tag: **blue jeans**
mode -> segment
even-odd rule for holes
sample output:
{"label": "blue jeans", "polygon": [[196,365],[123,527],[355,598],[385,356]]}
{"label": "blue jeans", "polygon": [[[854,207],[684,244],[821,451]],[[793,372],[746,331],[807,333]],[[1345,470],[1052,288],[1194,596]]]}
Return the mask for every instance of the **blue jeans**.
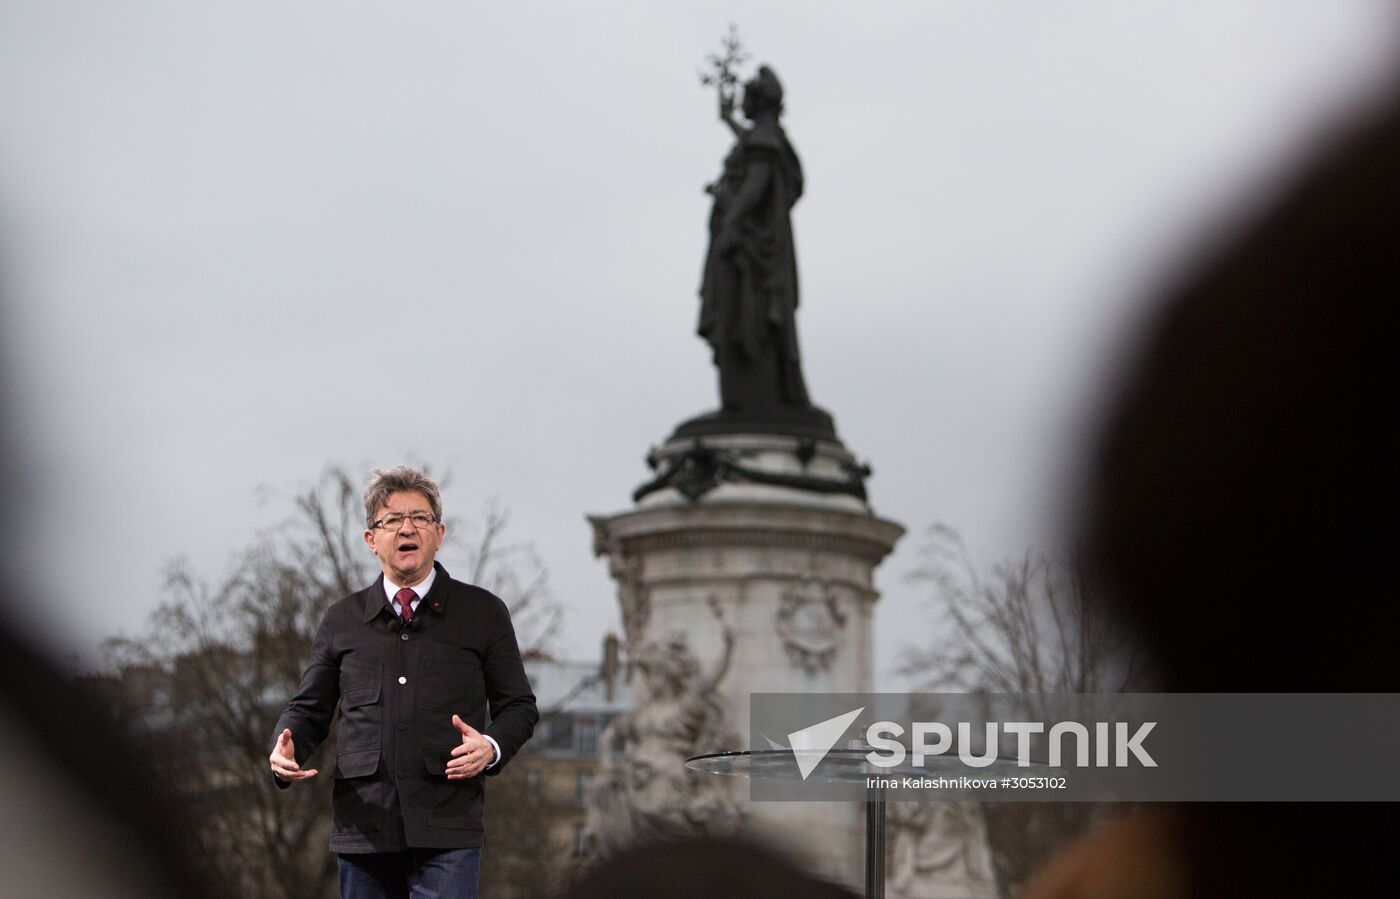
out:
{"label": "blue jeans", "polygon": [[339,880],[342,899],[478,899],[480,848],[458,849],[410,849],[399,852],[338,855]]}

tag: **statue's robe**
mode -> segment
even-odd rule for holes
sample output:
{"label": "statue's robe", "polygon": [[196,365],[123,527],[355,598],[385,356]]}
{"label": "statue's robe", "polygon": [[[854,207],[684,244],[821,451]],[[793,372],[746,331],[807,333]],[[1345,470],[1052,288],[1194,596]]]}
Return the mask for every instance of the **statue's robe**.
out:
{"label": "statue's robe", "polygon": [[[803,190],[801,163],[779,124],[770,122],[756,124],[735,146],[726,161],[724,174],[713,190],[715,198],[710,223],[710,243],[702,279],[699,333],[711,346],[719,373],[721,400],[725,411],[761,415],[788,407],[807,408],[810,404],[800,368],[795,312],[798,302],[798,276],[790,212]],[[758,192],[757,202],[739,219],[735,246],[726,250],[720,245],[728,211],[740,196],[751,191]]]}

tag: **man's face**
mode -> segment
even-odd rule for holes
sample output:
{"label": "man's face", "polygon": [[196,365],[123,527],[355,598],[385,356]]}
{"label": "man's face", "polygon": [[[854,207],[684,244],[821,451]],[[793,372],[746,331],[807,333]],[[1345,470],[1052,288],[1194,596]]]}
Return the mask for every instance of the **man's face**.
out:
{"label": "man's face", "polygon": [[382,522],[387,516],[398,516],[402,520],[394,527],[376,527],[365,531],[365,539],[374,555],[379,558],[385,576],[398,586],[413,586],[422,581],[432,569],[434,560],[445,533],[445,526],[438,521],[422,527],[416,526],[410,516],[416,514],[433,516],[432,508],[427,498],[416,491],[402,491],[390,494],[376,512],[375,521]]}

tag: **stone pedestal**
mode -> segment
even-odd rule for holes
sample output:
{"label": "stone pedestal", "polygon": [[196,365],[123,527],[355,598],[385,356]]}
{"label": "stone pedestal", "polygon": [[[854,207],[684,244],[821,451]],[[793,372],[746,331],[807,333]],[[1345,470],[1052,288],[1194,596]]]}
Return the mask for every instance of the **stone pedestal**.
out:
{"label": "stone pedestal", "polygon": [[[708,816],[718,831],[734,824],[714,820],[727,815],[790,846],[818,869],[853,884],[863,883],[864,805],[849,803],[749,803],[746,783],[703,774],[658,790],[655,769],[666,757],[749,747],[749,694],[755,692],[869,692],[873,687],[872,613],[877,597],[872,572],[904,532],[900,525],[873,515],[864,497],[864,470],[838,442],[779,435],[717,435],[673,439],[652,454],[657,477],[637,491],[635,509],[592,519],[597,554],[607,557],[618,588],[629,660],[633,660],[635,705],[625,753],[647,765],[644,784],[628,784],[621,765],[603,777],[602,790],[625,791],[631,798],[599,797],[594,835],[618,825],[619,809],[652,802],[697,808],[691,825]],[[663,659],[679,660],[667,681]]]}

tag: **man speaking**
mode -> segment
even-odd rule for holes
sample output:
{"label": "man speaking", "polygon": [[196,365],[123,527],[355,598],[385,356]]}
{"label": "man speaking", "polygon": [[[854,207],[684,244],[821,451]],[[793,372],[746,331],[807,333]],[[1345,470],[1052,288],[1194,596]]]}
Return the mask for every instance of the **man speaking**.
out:
{"label": "man speaking", "polygon": [[333,786],[331,850],[338,854],[341,896],[345,899],[376,899],[425,895],[454,899],[476,899],[483,830],[483,774],[497,774],[532,734],[539,713],[523,667],[507,606],[491,592],[453,580],[434,560],[445,533],[439,488],[425,473],[403,466],[379,471],[363,491],[368,525],[363,537],[384,571],[372,585],[332,603],[319,625],[301,685],[277,723],[269,763],[280,788],[316,776],[317,771],[299,767],[325,737],[338,702],[341,708]]}

